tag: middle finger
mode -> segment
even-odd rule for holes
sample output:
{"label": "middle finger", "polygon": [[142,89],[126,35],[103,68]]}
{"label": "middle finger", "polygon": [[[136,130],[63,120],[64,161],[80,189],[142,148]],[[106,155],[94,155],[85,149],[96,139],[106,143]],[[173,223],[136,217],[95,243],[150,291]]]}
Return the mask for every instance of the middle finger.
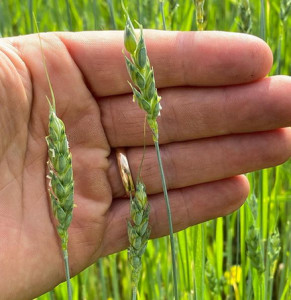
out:
{"label": "middle finger", "polygon": [[[291,104],[290,100],[291,88],[291,78],[286,76],[277,76],[264,79],[254,83],[237,86],[207,88],[203,87],[187,87],[163,89],[159,91],[162,98],[161,104],[163,108],[161,112],[161,117],[158,117],[161,144],[180,141],[186,141],[194,139],[239,133],[244,133],[258,131],[265,131],[285,127],[290,125]],[[142,146],[144,141],[143,133],[144,119],[144,112],[138,107],[137,103],[132,103],[132,95],[127,95],[107,97],[97,100],[101,111],[102,123],[111,147]],[[153,144],[150,132],[147,128],[146,141],[147,146]]]}

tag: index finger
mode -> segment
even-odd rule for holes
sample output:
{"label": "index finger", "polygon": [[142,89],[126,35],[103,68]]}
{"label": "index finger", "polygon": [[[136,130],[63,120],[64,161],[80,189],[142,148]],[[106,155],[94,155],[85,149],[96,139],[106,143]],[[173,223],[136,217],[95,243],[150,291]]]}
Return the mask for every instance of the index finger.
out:
{"label": "index finger", "polygon": [[[153,30],[145,30],[145,39],[150,60],[154,68],[157,87],[186,86],[216,86],[240,84],[255,81],[266,76],[272,66],[272,53],[267,44],[258,38],[244,34],[221,32],[169,32]],[[127,81],[129,80],[122,52],[123,47],[123,31],[103,31],[99,32],[65,33],[57,33],[67,48],[75,62],[82,72],[88,85],[95,96],[106,96],[126,93],[131,91]]]}

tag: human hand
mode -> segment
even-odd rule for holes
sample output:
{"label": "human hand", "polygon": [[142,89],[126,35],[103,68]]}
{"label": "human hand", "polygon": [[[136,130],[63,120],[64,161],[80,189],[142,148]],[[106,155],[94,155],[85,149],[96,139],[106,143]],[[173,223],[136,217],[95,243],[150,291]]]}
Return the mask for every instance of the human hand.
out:
{"label": "human hand", "polygon": [[[248,193],[248,184],[246,178],[240,174],[282,163],[289,158],[291,151],[290,129],[284,128],[290,124],[291,100],[291,79],[283,76],[264,78],[269,71],[272,63],[271,51],[260,39],[244,35],[216,32],[177,33],[173,32],[145,31],[149,56],[154,67],[156,80],[162,97],[162,114],[159,118],[161,151],[167,180],[175,230],[180,230],[188,226],[230,213],[242,204]],[[69,232],[69,255],[72,274],[76,274],[102,256],[124,249],[127,245],[126,219],[129,214],[129,200],[122,197],[125,193],[119,174],[114,152],[115,147],[127,147],[127,156],[135,179],[142,155],[144,114],[132,101],[123,54],[123,32],[90,32],[84,33],[56,33],[42,34],[43,45],[49,73],[57,100],[57,114],[65,123],[72,153],[75,183],[75,201],[77,205]],[[0,45],[0,84],[0,130],[1,134],[0,157],[0,283],[1,299],[30,299],[49,290],[65,279],[60,243],[53,223],[47,191],[47,146],[44,138],[47,134],[48,118],[48,105],[45,97],[49,92],[42,62],[39,41],[36,35],[2,39]],[[150,132],[146,134],[147,151],[142,173],[151,206],[150,222],[152,227],[152,238],[168,234],[168,223],[156,159]]]}

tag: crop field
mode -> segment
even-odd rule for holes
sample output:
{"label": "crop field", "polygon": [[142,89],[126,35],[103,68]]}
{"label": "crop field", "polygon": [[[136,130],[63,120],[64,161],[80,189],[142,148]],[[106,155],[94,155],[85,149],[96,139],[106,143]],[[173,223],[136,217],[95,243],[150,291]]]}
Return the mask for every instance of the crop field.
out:
{"label": "crop field", "polygon": [[[224,299],[285,300],[291,299],[291,166],[289,161],[280,166],[247,174],[251,188],[247,201],[239,210],[225,217],[206,222],[176,233],[174,237],[177,266],[178,295],[180,300],[220,300]],[[33,17],[35,13],[40,32],[49,31],[124,30],[125,19],[120,0],[0,0],[0,35],[3,37],[28,34],[37,32]],[[205,0],[202,13],[204,20],[199,29],[250,33],[264,39],[272,49],[274,62],[270,75],[282,74],[291,75],[291,0]],[[94,264],[72,279],[73,299],[82,300],[122,300],[131,299],[131,285],[127,254],[126,250],[119,253],[101,258]],[[136,20],[146,28],[163,30],[165,25],[167,30],[197,31],[197,2],[204,1],[186,0],[123,0],[132,20]],[[170,242],[167,237],[149,241],[143,260],[142,273],[138,289],[138,299],[163,300],[174,299]],[[36,299],[40,300],[58,300],[67,299],[67,288],[65,282],[50,292]]]}

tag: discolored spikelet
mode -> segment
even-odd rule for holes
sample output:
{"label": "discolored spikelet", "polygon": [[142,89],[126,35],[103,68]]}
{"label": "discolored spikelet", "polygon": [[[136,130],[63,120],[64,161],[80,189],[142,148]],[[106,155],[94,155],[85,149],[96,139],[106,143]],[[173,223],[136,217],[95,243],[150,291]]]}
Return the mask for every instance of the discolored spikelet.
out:
{"label": "discolored spikelet", "polygon": [[49,193],[52,205],[53,212],[56,219],[58,221],[57,230],[62,242],[63,251],[67,249],[68,237],[68,231],[72,218],[72,213],[74,204],[73,200],[74,196],[74,186],[72,164],[72,157],[69,148],[64,123],[57,117],[54,106],[50,102],[49,123],[49,135],[45,138],[48,146],[48,155],[49,159],[48,161],[49,173],[48,177],[50,180],[49,189]]}
{"label": "discolored spikelet", "polygon": [[198,31],[202,31],[203,30],[205,25],[204,16],[204,0],[195,0],[196,10],[196,22]]}
{"label": "discolored spikelet", "polygon": [[133,287],[137,287],[140,276],[141,268],[142,267],[141,258],[146,249],[147,244],[150,234],[150,229],[148,225],[149,217],[150,207],[148,203],[144,184],[140,180],[136,186],[136,190],[135,197],[131,198],[130,205],[130,212],[131,220],[128,220],[128,224],[127,226],[130,245],[128,249],[128,256],[132,271],[132,275],[131,279]]}

